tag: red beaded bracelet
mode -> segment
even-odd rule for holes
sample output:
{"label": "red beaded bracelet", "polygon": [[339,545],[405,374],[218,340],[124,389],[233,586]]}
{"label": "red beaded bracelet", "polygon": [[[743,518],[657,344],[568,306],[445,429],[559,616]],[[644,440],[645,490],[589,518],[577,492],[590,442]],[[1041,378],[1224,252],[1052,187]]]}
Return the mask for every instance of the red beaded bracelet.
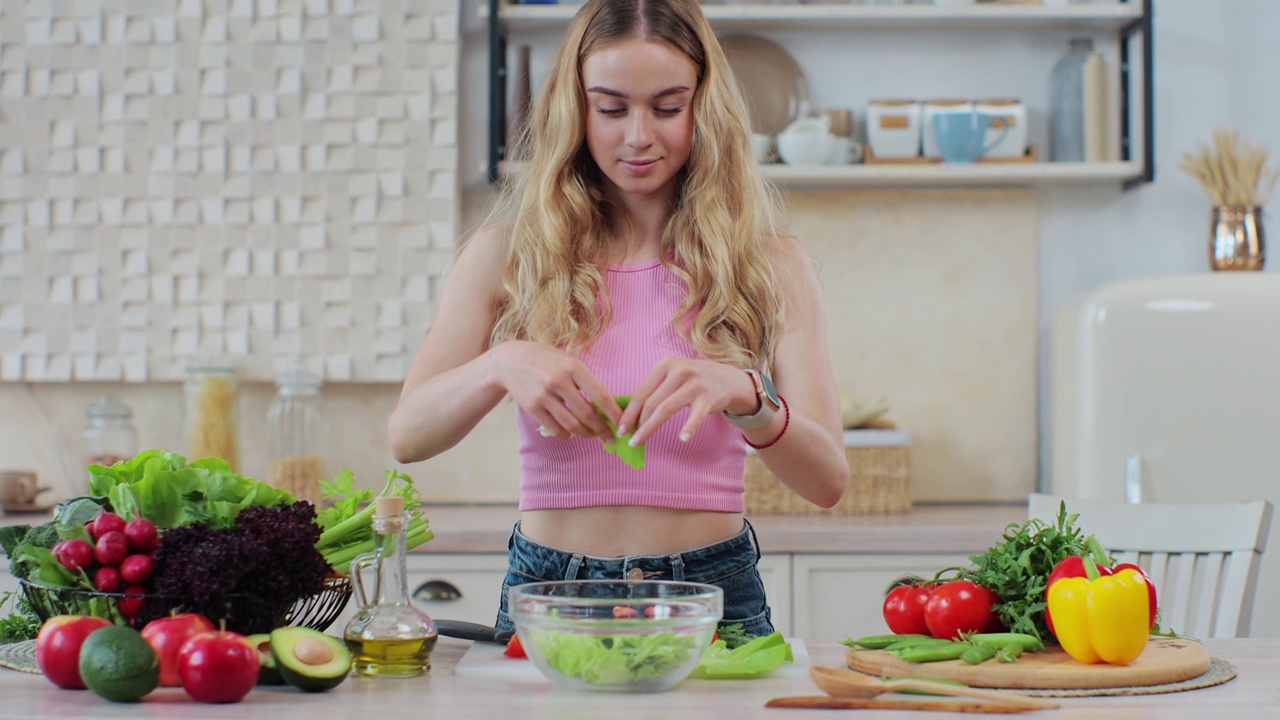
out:
{"label": "red beaded bracelet", "polygon": [[784,397],[778,396],[785,414],[784,426],[777,436],[767,443],[758,445],[753,443],[743,435],[744,440],[749,447],[758,450],[765,449],[774,445],[781,439],[789,427],[790,417],[789,406]]}

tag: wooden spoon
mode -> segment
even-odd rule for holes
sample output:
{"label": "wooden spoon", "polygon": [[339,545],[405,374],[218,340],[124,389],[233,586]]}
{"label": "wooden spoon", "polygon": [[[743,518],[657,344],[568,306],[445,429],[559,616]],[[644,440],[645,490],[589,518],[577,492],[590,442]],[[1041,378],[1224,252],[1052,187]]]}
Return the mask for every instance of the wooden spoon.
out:
{"label": "wooden spoon", "polygon": [[821,690],[834,697],[872,698],[885,693],[903,691],[921,691],[936,695],[992,700],[1017,704],[1030,708],[1047,709],[1060,707],[1057,702],[1013,694],[914,679],[899,679],[887,681],[853,670],[816,666],[810,668],[810,677]]}

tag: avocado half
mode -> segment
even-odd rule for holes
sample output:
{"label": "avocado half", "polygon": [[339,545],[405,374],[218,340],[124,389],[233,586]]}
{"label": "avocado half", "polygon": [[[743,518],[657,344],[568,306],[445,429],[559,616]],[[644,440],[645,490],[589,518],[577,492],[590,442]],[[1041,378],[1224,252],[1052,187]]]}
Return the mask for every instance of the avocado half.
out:
{"label": "avocado half", "polygon": [[345,680],[352,667],[352,658],[349,650],[341,640],[318,631],[303,627],[286,627],[273,630],[269,637],[270,652],[274,659],[276,667],[285,683],[309,692],[321,692],[335,687]]}
{"label": "avocado half", "polygon": [[253,634],[246,638],[255,649],[259,660],[259,668],[258,685],[284,685],[285,681],[281,675],[276,662],[270,648],[270,634]]}

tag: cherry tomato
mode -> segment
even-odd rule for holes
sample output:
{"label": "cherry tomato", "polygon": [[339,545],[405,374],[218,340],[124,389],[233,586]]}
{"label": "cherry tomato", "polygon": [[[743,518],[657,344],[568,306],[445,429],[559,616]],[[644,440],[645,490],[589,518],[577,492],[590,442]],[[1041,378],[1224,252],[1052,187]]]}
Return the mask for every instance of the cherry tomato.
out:
{"label": "cherry tomato", "polygon": [[925,607],[932,594],[932,587],[916,584],[900,585],[892,589],[886,597],[882,608],[885,621],[889,629],[895,634],[930,634],[925,618]]}
{"label": "cherry tomato", "polygon": [[513,634],[506,647],[503,654],[508,657],[517,658],[527,658],[517,634]]}
{"label": "cherry tomato", "polygon": [[994,627],[994,606],[999,603],[999,597],[992,591],[969,580],[954,580],[937,586],[926,604],[924,614],[926,624],[930,634],[937,638],[954,639],[961,633],[984,632]]}

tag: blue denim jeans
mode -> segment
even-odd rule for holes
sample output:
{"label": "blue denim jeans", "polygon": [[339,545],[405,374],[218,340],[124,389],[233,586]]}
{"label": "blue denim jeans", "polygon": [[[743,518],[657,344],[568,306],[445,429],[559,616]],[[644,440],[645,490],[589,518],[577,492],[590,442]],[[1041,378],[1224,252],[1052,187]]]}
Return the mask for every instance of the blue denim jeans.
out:
{"label": "blue denim jeans", "polygon": [[514,629],[508,613],[508,590],[511,586],[533,582],[585,579],[648,579],[704,583],[720,587],[724,593],[724,612],[721,626],[741,622],[744,632],[754,635],[768,635],[774,630],[762,580],[757,567],[760,555],[757,539],[750,523],[745,521],[743,530],[731,538],[706,546],[668,555],[637,555],[614,558],[606,558],[562,551],[535,543],[521,534],[517,522],[509,541],[509,569],[503,585],[496,625],[500,629]]}

